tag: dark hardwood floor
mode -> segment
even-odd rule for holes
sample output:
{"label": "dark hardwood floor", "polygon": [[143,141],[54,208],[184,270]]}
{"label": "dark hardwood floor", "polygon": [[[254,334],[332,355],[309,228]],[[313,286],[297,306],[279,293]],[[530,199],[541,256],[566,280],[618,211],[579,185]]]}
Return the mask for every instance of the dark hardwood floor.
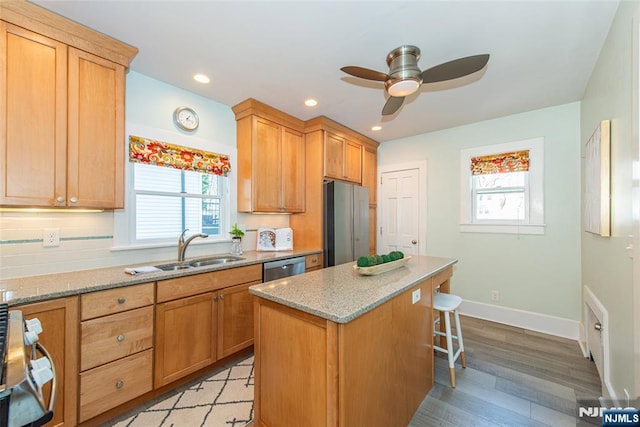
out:
{"label": "dark hardwood floor", "polygon": [[577,342],[570,340],[465,316],[461,316],[467,368],[463,369],[457,360],[456,365],[456,389],[450,386],[448,362],[445,355],[437,353],[435,360],[435,385],[423,402],[410,423],[410,427],[435,426],[557,426],[593,425],[577,418],[577,399],[597,399],[601,394],[601,385],[594,363],[584,358]]}

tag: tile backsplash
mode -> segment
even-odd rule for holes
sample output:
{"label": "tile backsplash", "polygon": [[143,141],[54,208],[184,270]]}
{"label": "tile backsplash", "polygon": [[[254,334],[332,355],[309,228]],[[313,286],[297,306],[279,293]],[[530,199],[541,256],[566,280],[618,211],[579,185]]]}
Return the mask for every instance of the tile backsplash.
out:
{"label": "tile backsplash", "polygon": [[[176,259],[177,246],[168,246],[118,250],[114,250],[114,212],[88,213],[55,212],[51,213],[2,212],[0,216],[0,279],[82,270],[123,265],[142,264]],[[243,240],[244,251],[255,250],[256,240],[255,229],[259,227],[287,227],[289,223],[288,215],[260,215],[238,214],[237,223],[247,232]],[[189,246],[187,258],[229,252],[231,243],[227,241],[211,243],[203,239],[197,239]],[[43,234],[45,229],[59,229],[60,242],[58,247],[43,247]]]}

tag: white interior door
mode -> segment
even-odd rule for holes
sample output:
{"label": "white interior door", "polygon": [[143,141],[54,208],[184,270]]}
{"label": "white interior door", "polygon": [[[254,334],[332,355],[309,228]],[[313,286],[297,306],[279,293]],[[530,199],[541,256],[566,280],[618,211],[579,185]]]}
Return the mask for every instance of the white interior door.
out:
{"label": "white interior door", "polygon": [[379,205],[380,243],[378,247],[380,253],[387,253],[394,250],[398,250],[407,254],[420,255],[420,248],[425,246],[420,244],[420,169],[411,169],[392,171],[381,173],[380,198]]}

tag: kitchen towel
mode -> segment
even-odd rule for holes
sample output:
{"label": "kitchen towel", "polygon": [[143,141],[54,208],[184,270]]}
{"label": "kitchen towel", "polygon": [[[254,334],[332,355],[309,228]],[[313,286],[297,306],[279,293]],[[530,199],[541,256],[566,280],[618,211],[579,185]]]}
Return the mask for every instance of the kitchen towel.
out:
{"label": "kitchen towel", "polygon": [[129,274],[135,275],[140,274],[155,272],[159,272],[163,270],[153,266],[141,266],[139,267],[125,268],[124,271]]}

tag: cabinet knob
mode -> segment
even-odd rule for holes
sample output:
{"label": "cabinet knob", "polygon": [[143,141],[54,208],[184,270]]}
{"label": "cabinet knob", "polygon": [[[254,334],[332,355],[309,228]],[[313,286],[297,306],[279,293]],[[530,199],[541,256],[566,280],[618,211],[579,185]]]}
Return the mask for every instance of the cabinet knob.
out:
{"label": "cabinet knob", "polygon": [[118,380],[115,384],[115,386],[117,389],[121,389],[124,385],[124,382],[122,380]]}
{"label": "cabinet knob", "polygon": [[124,304],[126,301],[125,297],[119,297],[117,301],[120,304]]}
{"label": "cabinet knob", "polygon": [[224,294],[222,294],[218,297],[221,299],[224,299]]}
{"label": "cabinet knob", "polygon": [[71,197],[70,200],[71,203],[76,203],[78,202],[78,198],[76,197]]}
{"label": "cabinet knob", "polygon": [[125,338],[123,334],[119,334],[117,337],[117,341],[120,342],[124,341]]}
{"label": "cabinet knob", "polygon": [[417,239],[416,241],[415,239],[410,242],[414,245],[418,244],[417,243]]}
{"label": "cabinet knob", "polygon": [[63,196],[58,196],[56,199],[56,202],[61,203],[62,203],[66,200],[65,199]]}

